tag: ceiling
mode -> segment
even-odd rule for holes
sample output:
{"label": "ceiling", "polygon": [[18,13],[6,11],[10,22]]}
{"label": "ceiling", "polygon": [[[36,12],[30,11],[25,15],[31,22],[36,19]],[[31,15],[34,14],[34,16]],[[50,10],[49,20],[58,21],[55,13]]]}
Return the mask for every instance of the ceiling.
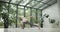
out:
{"label": "ceiling", "polygon": [[58,0],[0,0],[0,2],[8,3],[18,5],[25,7],[29,7],[39,9],[44,9],[58,2],[56,1]]}

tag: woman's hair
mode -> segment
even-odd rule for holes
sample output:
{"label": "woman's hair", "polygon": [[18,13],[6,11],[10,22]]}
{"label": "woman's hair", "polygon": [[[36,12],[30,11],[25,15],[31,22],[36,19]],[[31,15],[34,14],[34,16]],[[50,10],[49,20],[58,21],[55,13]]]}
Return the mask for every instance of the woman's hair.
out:
{"label": "woman's hair", "polygon": [[22,17],[19,16],[18,18],[21,20],[22,20]]}
{"label": "woman's hair", "polygon": [[21,16],[20,19],[21,20],[22,20]]}
{"label": "woman's hair", "polygon": [[18,17],[21,21],[24,17],[25,16],[18,16]]}

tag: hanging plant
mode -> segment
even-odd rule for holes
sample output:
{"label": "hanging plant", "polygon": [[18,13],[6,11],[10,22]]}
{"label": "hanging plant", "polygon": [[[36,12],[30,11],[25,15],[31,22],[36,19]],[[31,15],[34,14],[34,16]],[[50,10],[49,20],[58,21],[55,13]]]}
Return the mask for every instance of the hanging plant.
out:
{"label": "hanging plant", "polygon": [[55,19],[50,19],[49,23],[50,22],[51,23],[55,23]]}

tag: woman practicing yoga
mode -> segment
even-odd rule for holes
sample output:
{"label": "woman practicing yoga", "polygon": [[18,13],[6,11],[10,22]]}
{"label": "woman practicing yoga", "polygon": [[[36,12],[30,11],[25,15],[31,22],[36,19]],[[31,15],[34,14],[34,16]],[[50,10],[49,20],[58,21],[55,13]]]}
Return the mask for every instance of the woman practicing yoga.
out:
{"label": "woman practicing yoga", "polygon": [[[19,17],[20,21],[21,19],[22,25],[23,30],[25,28],[25,24],[29,24],[29,25],[38,27],[39,29],[39,25],[35,25],[30,22],[24,17]],[[31,15],[30,17],[32,17]]]}

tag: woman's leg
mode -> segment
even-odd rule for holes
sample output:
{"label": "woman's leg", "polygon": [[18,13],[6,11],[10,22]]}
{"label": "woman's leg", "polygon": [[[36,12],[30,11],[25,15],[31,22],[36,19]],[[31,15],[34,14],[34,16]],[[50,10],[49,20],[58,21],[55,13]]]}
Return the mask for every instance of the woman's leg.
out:
{"label": "woman's leg", "polygon": [[25,27],[25,22],[23,22],[23,30]]}
{"label": "woman's leg", "polygon": [[32,26],[37,26],[35,25],[30,22],[28,22],[26,23]]}
{"label": "woman's leg", "polygon": [[38,25],[35,25],[29,22],[26,22],[26,24],[28,24],[32,26],[38,27],[40,29],[39,23]]}

